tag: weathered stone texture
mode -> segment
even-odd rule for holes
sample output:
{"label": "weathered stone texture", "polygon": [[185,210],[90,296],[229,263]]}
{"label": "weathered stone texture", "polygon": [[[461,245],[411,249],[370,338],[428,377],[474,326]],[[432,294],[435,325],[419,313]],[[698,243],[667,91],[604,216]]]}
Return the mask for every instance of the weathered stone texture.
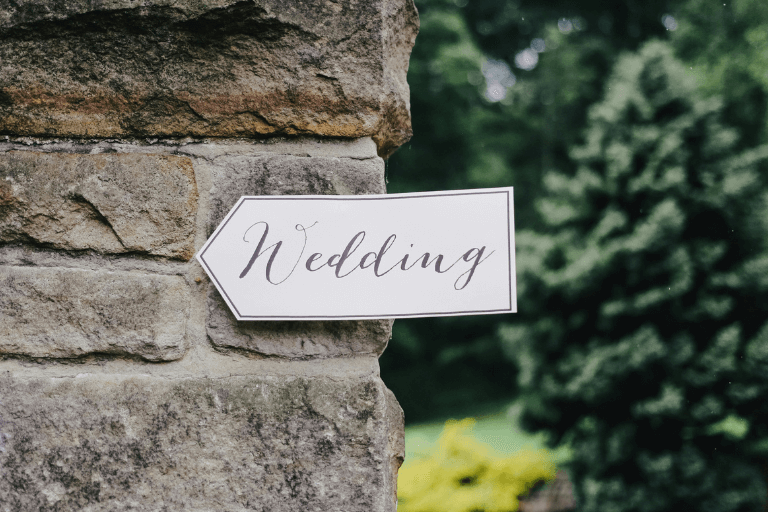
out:
{"label": "weathered stone texture", "polygon": [[[303,157],[291,155],[258,154],[217,157],[211,165],[212,184],[208,228],[209,233],[213,232],[242,195],[285,195],[382,194],[386,192],[384,177],[384,161],[377,157],[364,159],[325,157]],[[296,321],[261,322],[238,322],[211,284],[208,296],[207,334],[210,340],[217,347],[242,349],[263,355],[296,358],[349,356],[357,354],[380,355],[386,347],[391,334],[391,320],[302,322]]]}
{"label": "weathered stone texture", "polygon": [[173,360],[182,357],[187,350],[186,329],[190,300],[188,288],[182,277],[147,274],[136,272],[112,272],[57,268],[0,266],[0,353],[43,358],[70,358],[95,353],[134,355],[153,361]]}
{"label": "weathered stone texture", "polygon": [[396,0],[384,0],[382,7],[386,25],[393,28],[384,33],[383,40],[385,51],[384,77],[385,88],[400,92],[388,96],[384,108],[386,112],[386,118],[391,130],[395,135],[387,137],[377,133],[374,137],[379,147],[379,154],[386,157],[411,138],[412,133],[410,111],[410,93],[407,81],[410,53],[415,41],[419,26],[418,16],[410,0],[406,1]]}
{"label": "weathered stone texture", "polygon": [[131,511],[392,512],[396,507],[396,481],[403,454],[403,411],[379,378],[377,362],[391,335],[391,321],[283,322],[237,322],[191,256],[242,195],[385,194],[384,160],[412,135],[406,73],[419,22],[413,0],[0,0],[0,137],[0,180],[0,511]]}
{"label": "weathered stone texture", "polygon": [[399,470],[404,461],[405,457],[404,422],[404,413],[391,390],[386,389],[387,401],[388,441],[387,455],[389,456],[390,470],[387,475],[391,479],[387,486],[391,491],[395,502],[397,502],[397,478]]}
{"label": "weathered stone texture", "polygon": [[234,511],[305,512],[352,511],[380,512],[394,510],[392,481],[398,458],[389,440],[391,431],[400,427],[391,423],[392,401],[379,377],[345,378],[250,377],[161,379],[156,377],[92,376],[71,379],[0,377],[0,435],[5,441],[5,451],[0,452],[0,502],[7,510],[40,511],[86,510],[90,512],[123,510],[142,511]]}
{"label": "weathered stone texture", "polygon": [[209,284],[208,303],[207,332],[210,341],[217,347],[241,349],[269,356],[276,356],[298,359],[317,357],[332,357],[356,355],[381,355],[386,347],[392,332],[392,320],[340,321],[237,321],[215,287]]}
{"label": "weathered stone texture", "polygon": [[163,136],[248,137],[279,134],[348,137],[373,136],[381,156],[387,156],[411,136],[407,76],[408,56],[419,27],[413,0],[392,0],[308,2],[299,0],[144,0],[114,0],[110,2],[45,0],[0,0],[0,133],[60,137],[130,137]]}
{"label": "weathered stone texture", "polygon": [[343,194],[347,195],[370,194],[382,194],[386,192],[386,186],[384,180],[384,162],[379,158],[361,160],[327,157],[302,157],[286,155],[268,155],[263,154],[250,156],[224,156],[217,158],[211,168],[213,187],[211,191],[211,202],[208,227],[211,234],[242,195],[324,195]]}
{"label": "weathered stone texture", "polygon": [[103,253],[138,252],[186,260],[192,257],[194,250],[194,234],[198,194],[191,160],[185,157],[147,154],[82,154],[11,151],[0,155],[0,242],[22,241],[46,244],[63,249],[90,249]]}

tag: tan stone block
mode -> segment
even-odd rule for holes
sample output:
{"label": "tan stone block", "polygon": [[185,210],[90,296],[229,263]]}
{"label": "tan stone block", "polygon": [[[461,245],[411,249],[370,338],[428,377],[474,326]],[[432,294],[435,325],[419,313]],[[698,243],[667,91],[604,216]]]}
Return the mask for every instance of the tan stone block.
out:
{"label": "tan stone block", "polygon": [[94,353],[132,355],[153,361],[173,360],[182,357],[187,351],[186,327],[190,300],[188,287],[182,277],[129,272],[112,272],[57,268],[0,266],[0,354],[11,354],[42,358],[72,358]]}
{"label": "tan stone block", "polygon": [[194,234],[198,194],[191,160],[186,157],[146,154],[84,154],[11,151],[0,155],[0,242],[30,241],[63,249],[90,249],[103,253],[119,253],[136,252],[187,260],[194,254]]}
{"label": "tan stone block", "polygon": [[334,137],[373,137],[384,158],[411,136],[409,93],[406,77],[409,56],[419,26],[413,0],[343,0],[331,2],[306,2],[299,0],[258,0],[246,2],[234,0],[116,0],[108,2],[43,0],[0,3],[0,124],[0,133],[63,137],[182,137],[186,136],[247,137],[270,135],[316,135]]}

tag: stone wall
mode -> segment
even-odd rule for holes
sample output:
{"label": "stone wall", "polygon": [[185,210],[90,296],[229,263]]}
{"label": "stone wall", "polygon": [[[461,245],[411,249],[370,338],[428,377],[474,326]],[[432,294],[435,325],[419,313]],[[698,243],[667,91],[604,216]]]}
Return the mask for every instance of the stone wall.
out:
{"label": "stone wall", "polygon": [[412,0],[245,1],[223,0],[0,0],[0,511],[394,511],[396,475],[403,456],[403,412],[379,377],[378,360],[392,334],[390,320],[318,322],[237,322],[193,256],[240,195],[385,193],[384,159],[411,135],[406,68],[419,23]]}

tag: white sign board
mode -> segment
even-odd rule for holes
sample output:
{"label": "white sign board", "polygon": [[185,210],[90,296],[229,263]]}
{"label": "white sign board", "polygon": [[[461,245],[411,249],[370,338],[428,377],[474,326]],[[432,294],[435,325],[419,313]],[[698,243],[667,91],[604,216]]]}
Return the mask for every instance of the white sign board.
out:
{"label": "white sign board", "polygon": [[500,188],[441,192],[356,196],[242,196],[196,256],[238,320],[308,320],[392,318],[510,313],[516,311],[513,204],[513,188]]}

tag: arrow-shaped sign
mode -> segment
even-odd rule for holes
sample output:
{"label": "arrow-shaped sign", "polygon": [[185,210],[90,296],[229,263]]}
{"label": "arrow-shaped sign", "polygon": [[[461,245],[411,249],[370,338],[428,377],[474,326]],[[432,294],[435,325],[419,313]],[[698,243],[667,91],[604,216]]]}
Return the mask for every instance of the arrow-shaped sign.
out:
{"label": "arrow-shaped sign", "polygon": [[390,318],[508,313],[516,312],[513,204],[513,188],[502,188],[441,192],[353,196],[244,196],[238,201],[196,256],[238,320],[309,320]]}

